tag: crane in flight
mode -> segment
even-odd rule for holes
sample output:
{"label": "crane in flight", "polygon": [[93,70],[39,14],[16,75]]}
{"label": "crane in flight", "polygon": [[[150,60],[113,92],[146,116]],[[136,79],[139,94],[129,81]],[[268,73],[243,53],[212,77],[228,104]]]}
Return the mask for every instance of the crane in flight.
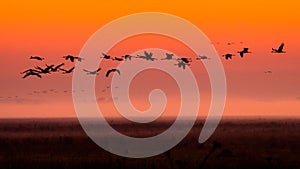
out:
{"label": "crane in flight", "polygon": [[192,60],[191,58],[179,58],[176,60],[181,61],[182,61],[186,63],[187,64],[193,61]]}
{"label": "crane in flight", "polygon": [[264,73],[269,74],[274,73],[270,70],[266,70],[268,71],[264,71]]}
{"label": "crane in flight", "polygon": [[150,52],[149,54],[147,51],[144,51],[144,56],[138,55],[137,54],[137,58],[140,58],[153,61],[157,59],[152,57],[153,55],[154,54]]}
{"label": "crane in flight", "polygon": [[42,77],[39,73],[35,72],[32,72],[30,71],[26,73],[23,77],[23,79],[27,78],[29,76],[36,76],[40,78],[42,78]]}
{"label": "crane in flight", "polygon": [[77,59],[79,62],[83,62],[81,61],[85,59],[81,57],[71,56],[73,55],[66,55],[68,56],[64,56],[62,57],[66,59],[64,60],[71,60],[69,61],[73,62]]}
{"label": "crane in flight", "polygon": [[123,56],[126,61],[129,60],[131,60],[133,56],[127,54]]}
{"label": "crane in flight", "polygon": [[174,54],[168,53],[164,54],[166,55],[166,58],[162,58],[161,60],[173,60],[173,58]]}
{"label": "crane in flight", "polygon": [[209,59],[207,56],[203,55],[201,56],[200,54],[197,59],[196,57],[196,60],[205,60]]}
{"label": "crane in flight", "polygon": [[182,67],[184,70],[188,64],[188,66],[191,65],[181,60],[176,60],[179,62],[177,64],[173,64],[179,67],[180,69]]}
{"label": "crane in flight", "polygon": [[30,73],[40,73],[40,71],[35,69],[28,69],[24,71],[19,74],[24,74],[27,73],[25,74]]}
{"label": "crane in flight", "polygon": [[282,44],[277,48],[279,49],[276,49],[272,48],[272,53],[286,53],[286,51],[283,51],[284,45],[284,43],[280,43]]}
{"label": "crane in flight", "polygon": [[33,59],[41,61],[45,59],[39,56],[30,56],[30,59]]}
{"label": "crane in flight", "polygon": [[108,76],[113,72],[117,72],[120,76],[121,71],[120,73],[120,70],[116,69],[111,69],[107,71],[106,76],[106,77],[110,77]]}
{"label": "crane in flight", "polygon": [[233,58],[231,57],[236,55],[228,53],[224,55],[221,56],[225,57],[226,60],[231,59]]}
{"label": "crane in flight", "polygon": [[111,60],[118,61],[122,61],[125,60],[121,57],[115,57]]}
{"label": "crane in flight", "polygon": [[236,52],[239,53],[241,57],[242,58],[243,58],[245,53],[251,53],[248,48],[245,48],[241,51]]}
{"label": "crane in flight", "polygon": [[63,71],[64,71],[63,74],[67,74],[72,73],[75,68],[76,67],[73,67],[67,70],[60,68],[59,69]]}
{"label": "crane in flight", "polygon": [[46,64],[47,67],[52,67],[49,69],[53,72],[55,72],[59,71],[61,66],[66,65],[63,63],[60,64],[54,67],[53,66],[49,66]]}
{"label": "crane in flight", "polygon": [[112,58],[111,56],[104,53],[101,54],[104,56],[99,58],[109,59],[113,59]]}
{"label": "crane in flight", "polygon": [[94,71],[90,71],[85,69],[82,70],[85,72],[89,75],[97,75],[97,74],[101,69],[102,68],[98,68],[98,69]]}
{"label": "crane in flight", "polygon": [[50,72],[51,70],[54,66],[55,65],[49,65],[51,66],[46,65],[46,69],[45,67],[44,69],[38,66],[34,67],[39,70],[39,73],[48,74],[52,73]]}

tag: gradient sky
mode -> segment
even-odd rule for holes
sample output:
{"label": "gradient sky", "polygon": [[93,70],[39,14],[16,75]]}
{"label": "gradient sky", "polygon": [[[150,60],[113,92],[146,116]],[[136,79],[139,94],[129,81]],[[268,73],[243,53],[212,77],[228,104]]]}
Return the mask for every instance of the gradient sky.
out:
{"label": "gradient sky", "polygon": [[[34,66],[49,63],[57,64],[63,61],[61,57],[68,54],[78,55],[82,47],[90,36],[105,24],[120,17],[140,12],[161,12],[173,14],[190,21],[205,33],[212,42],[220,55],[226,73],[228,89],[228,95],[224,115],[229,116],[300,116],[300,58],[299,54],[300,34],[300,2],[292,0],[280,1],[260,1],[256,0],[246,1],[231,0],[223,1],[157,1],[153,0],[137,1],[122,1],[118,0],[89,2],[83,1],[30,1],[7,1],[1,2],[0,9],[1,38],[0,42],[1,70],[0,118],[15,117],[76,117],[72,102],[72,92],[71,76],[60,75],[48,76],[42,79],[31,78],[23,80],[20,75],[21,71]],[[160,46],[175,53],[184,53],[188,51],[183,45],[169,39],[147,35],[143,37],[134,37],[123,42],[130,44],[128,50],[139,49],[143,46],[148,47],[156,43],[158,39],[162,40]],[[242,59],[237,57],[227,62],[221,55],[227,53],[232,53],[242,49],[244,47],[249,47],[252,53]],[[135,106],[142,110],[148,107],[146,92],[132,95],[137,99]],[[281,42],[285,43],[286,54],[274,54],[270,52],[272,47],[277,48]],[[46,62],[31,61],[27,58],[31,55],[39,55],[46,58]],[[208,106],[209,96],[204,96],[204,107],[200,114],[204,116]],[[117,55],[122,53],[122,43],[110,52]],[[99,96],[100,101],[106,103],[106,109],[111,103],[111,98],[104,101],[104,97]],[[203,75],[205,83],[203,91],[208,94],[207,76]],[[169,92],[171,99],[176,100],[173,92]],[[268,74],[263,73],[269,70],[274,73]],[[228,42],[234,42],[234,45],[227,45]],[[106,84],[98,90],[104,90]],[[65,67],[73,66],[69,63]],[[142,41],[147,38],[147,43]]]}

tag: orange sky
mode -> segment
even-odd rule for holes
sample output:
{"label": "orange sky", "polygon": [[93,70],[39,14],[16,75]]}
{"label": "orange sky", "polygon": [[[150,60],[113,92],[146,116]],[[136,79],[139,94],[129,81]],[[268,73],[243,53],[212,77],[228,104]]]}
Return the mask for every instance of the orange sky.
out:
{"label": "orange sky", "polygon": [[[229,52],[235,52],[247,46],[253,53],[242,59],[237,57],[230,61],[222,60],[227,78],[228,90],[228,96],[224,115],[261,116],[300,116],[300,71],[299,67],[300,63],[299,49],[300,39],[300,2],[292,0],[280,1],[260,1],[256,0],[246,1],[231,0],[223,1],[152,1],[122,1],[118,0],[89,2],[83,1],[35,1],[31,0],[22,2],[12,1],[1,2],[0,9],[1,38],[0,42],[1,58],[1,72],[0,117],[74,117],[75,113],[72,105],[71,86],[71,76],[56,75],[41,79],[30,78],[25,80],[21,79],[19,72],[42,63],[27,60],[30,55],[40,55],[47,58],[47,63],[61,63],[61,56],[68,54],[78,55],[83,45],[93,33],[107,23],[120,17],[139,12],[161,12],[173,14],[188,20],[202,30],[214,44],[220,55]],[[272,47],[277,47],[281,42],[285,42],[287,53],[282,55],[269,53]],[[136,107],[145,108],[146,103],[139,103]],[[273,74],[263,74],[267,70],[272,70]],[[236,42],[228,47],[227,42]],[[155,37],[147,37],[148,40],[155,39]],[[164,49],[169,46],[160,46]],[[67,68],[73,65],[68,63]],[[204,115],[206,109],[202,109]],[[202,78],[207,78],[204,74]]]}

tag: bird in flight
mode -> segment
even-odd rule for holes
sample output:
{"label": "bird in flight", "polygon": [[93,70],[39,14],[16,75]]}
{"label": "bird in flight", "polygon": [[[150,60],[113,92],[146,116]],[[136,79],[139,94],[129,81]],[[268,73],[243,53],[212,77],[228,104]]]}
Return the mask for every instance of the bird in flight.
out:
{"label": "bird in flight", "polygon": [[110,73],[115,72],[117,72],[120,76],[120,70],[116,69],[111,69],[107,71],[106,76],[107,77],[109,77]]}
{"label": "bird in flight", "polygon": [[45,59],[39,56],[30,56],[30,59],[33,59],[41,61]]}
{"label": "bird in flight", "polygon": [[196,60],[205,60],[209,59],[207,56],[203,55],[204,56],[199,55],[197,59],[196,57]]}
{"label": "bird in flight", "polygon": [[147,51],[144,51],[144,56],[138,55],[137,54],[137,58],[140,58],[153,61],[156,60],[156,59],[152,57],[153,55],[154,54],[150,52],[149,54]]}
{"label": "bird in flight", "polygon": [[76,58],[79,62],[83,62],[82,61],[84,58],[72,56],[73,55],[66,55],[68,56],[64,56],[62,57],[66,59],[64,60],[71,60],[69,61],[74,62]]}
{"label": "bird in flight", "polygon": [[242,59],[244,55],[246,53],[251,53],[248,48],[245,48],[241,51],[236,52],[239,53],[241,57]]}
{"label": "bird in flight", "polygon": [[53,67],[49,66],[46,64],[47,67],[52,67],[50,69],[52,72],[56,72],[59,71],[61,66],[66,65],[63,63],[60,64],[54,67],[52,66]]}
{"label": "bird in flight", "polygon": [[26,69],[28,70],[24,70],[26,71],[19,73],[22,74],[27,73],[25,74],[30,73],[39,73],[41,72],[35,69]]}
{"label": "bird in flight", "polygon": [[264,71],[264,73],[269,74],[271,74],[273,72],[269,70],[268,71]]}
{"label": "bird in flight", "polygon": [[82,70],[85,72],[87,72],[88,75],[96,75],[101,69],[102,68],[98,68],[98,69],[94,71],[90,71],[85,69]]}
{"label": "bird in flight", "polygon": [[122,61],[125,59],[119,57],[115,57],[111,60]]}
{"label": "bird in flight", "polygon": [[284,43],[280,43],[282,44],[277,48],[279,49],[276,49],[272,48],[272,53],[286,53],[286,51],[283,51],[284,45]]}
{"label": "bird in flight", "polygon": [[226,60],[231,59],[232,59],[232,56],[236,56],[235,55],[227,53],[227,54],[221,56],[225,57]]}
{"label": "bird in flight", "polygon": [[39,70],[39,73],[48,74],[52,73],[50,72],[51,70],[54,66],[55,65],[50,65],[49,67],[47,64],[45,69],[44,69],[38,66],[34,67]]}
{"label": "bird in flight", "polygon": [[188,63],[192,62],[192,59],[190,58],[180,58],[176,59],[184,62],[188,64]]}
{"label": "bird in flight", "polygon": [[160,59],[163,60],[172,60],[174,55],[175,54],[172,54],[166,53],[165,56],[166,54],[166,58]]}
{"label": "bird in flight", "polygon": [[30,71],[26,73],[23,77],[23,79],[24,79],[29,76],[38,76],[36,77],[42,78],[42,77],[39,73],[35,72],[32,72]]}
{"label": "bird in flight", "polygon": [[103,57],[99,57],[102,58],[107,59],[111,59],[111,56],[104,53],[102,53]]}
{"label": "bird in flight", "polygon": [[182,67],[184,70],[186,67],[186,65],[191,65],[187,63],[182,60],[177,60],[178,62],[178,64],[173,64],[176,65],[180,68]]}
{"label": "bird in flight", "polygon": [[78,60],[78,62],[81,62],[85,59],[81,57],[76,57],[74,58]]}
{"label": "bird in flight", "polygon": [[64,71],[63,74],[67,74],[72,73],[75,68],[76,67],[73,67],[68,70],[64,70],[66,69],[58,68],[63,71]]}
{"label": "bird in flight", "polygon": [[76,61],[75,60],[75,56],[69,55],[65,56],[62,57],[66,59],[64,60],[70,60],[72,62]]}
{"label": "bird in flight", "polygon": [[124,55],[126,56],[123,56],[126,61],[129,60],[131,60],[133,56],[129,55]]}

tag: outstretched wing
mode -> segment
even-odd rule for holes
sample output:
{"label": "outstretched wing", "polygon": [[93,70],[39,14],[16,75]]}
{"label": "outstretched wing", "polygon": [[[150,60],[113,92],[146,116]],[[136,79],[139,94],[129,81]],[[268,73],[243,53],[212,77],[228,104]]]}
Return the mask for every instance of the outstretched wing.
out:
{"label": "outstretched wing", "polygon": [[109,75],[113,70],[108,70],[105,76],[108,77]]}
{"label": "outstretched wing", "polygon": [[284,47],[284,43],[281,43],[281,44],[278,49],[278,51],[282,51]]}
{"label": "outstretched wing", "polygon": [[121,74],[120,70],[116,69],[114,70],[120,75]]}
{"label": "outstretched wing", "polygon": [[40,68],[42,67],[37,66],[34,68],[41,70],[39,71],[44,71],[44,69]]}
{"label": "outstretched wing", "polygon": [[68,70],[62,69],[64,68],[59,68],[59,70],[67,72],[66,71]]}
{"label": "outstretched wing", "polygon": [[153,54],[151,52],[149,53],[146,51],[144,51],[145,56],[148,57],[152,57]]}
{"label": "outstretched wing", "polygon": [[147,51],[144,51],[145,56],[148,56],[149,55]]}
{"label": "outstretched wing", "polygon": [[72,72],[75,68],[76,67],[72,67],[72,68],[68,70],[68,72]]}
{"label": "outstretched wing", "polygon": [[23,77],[24,79],[30,75],[30,73],[26,73]]}
{"label": "outstretched wing", "polygon": [[40,61],[44,59],[44,58],[37,56],[30,56],[30,59],[33,59],[40,60]]}
{"label": "outstretched wing", "polygon": [[84,72],[90,73],[92,72],[85,69],[83,69]]}
{"label": "outstretched wing", "polygon": [[35,75],[40,78],[42,78],[42,76],[40,74],[36,73],[32,74]]}
{"label": "outstretched wing", "polygon": [[65,64],[63,63],[58,65],[53,69],[58,69]]}
{"label": "outstretched wing", "polygon": [[242,52],[239,52],[240,55],[243,59],[244,54],[243,50]]}

